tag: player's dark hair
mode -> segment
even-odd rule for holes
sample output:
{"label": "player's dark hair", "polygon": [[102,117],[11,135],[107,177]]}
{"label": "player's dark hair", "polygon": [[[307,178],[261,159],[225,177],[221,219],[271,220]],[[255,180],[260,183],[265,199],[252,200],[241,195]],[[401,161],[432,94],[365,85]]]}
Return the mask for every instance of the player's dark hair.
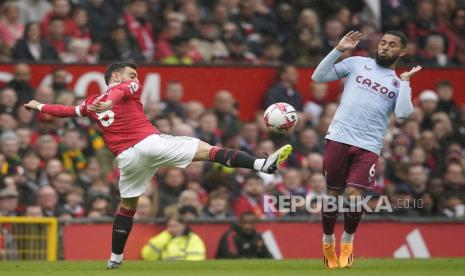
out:
{"label": "player's dark hair", "polygon": [[112,73],[122,71],[125,67],[129,67],[135,69],[137,69],[137,64],[130,62],[120,62],[116,63],[113,63],[109,65],[106,69],[104,74],[105,82],[108,85],[111,78]]}
{"label": "player's dark hair", "polygon": [[388,30],[390,31],[387,31],[383,34],[388,34],[396,36],[400,38],[403,49],[405,49],[407,45],[408,39],[406,35],[402,32],[397,30]]}

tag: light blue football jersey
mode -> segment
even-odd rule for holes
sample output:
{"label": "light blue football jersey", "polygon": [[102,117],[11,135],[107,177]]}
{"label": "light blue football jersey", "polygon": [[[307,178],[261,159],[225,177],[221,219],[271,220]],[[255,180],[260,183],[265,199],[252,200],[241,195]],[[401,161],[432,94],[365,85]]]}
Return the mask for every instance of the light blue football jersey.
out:
{"label": "light blue football jersey", "polygon": [[379,155],[381,151],[384,138],[388,128],[391,115],[394,110],[401,83],[394,70],[378,65],[374,59],[362,57],[349,57],[334,65],[334,69],[339,78],[346,77],[344,88],[340,104],[330,125],[327,133],[326,138],[335,141],[359,147],[373,152]]}

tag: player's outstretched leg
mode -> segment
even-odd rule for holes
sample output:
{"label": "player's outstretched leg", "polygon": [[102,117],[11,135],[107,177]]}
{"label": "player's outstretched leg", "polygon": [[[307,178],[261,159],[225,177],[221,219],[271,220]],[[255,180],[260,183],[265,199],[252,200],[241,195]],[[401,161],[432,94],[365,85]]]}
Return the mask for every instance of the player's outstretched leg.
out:
{"label": "player's outstretched leg", "polygon": [[122,265],[123,259],[123,253],[125,245],[131,231],[133,223],[133,219],[137,206],[138,198],[136,197],[134,198],[122,198],[122,202],[116,215],[113,222],[112,235],[112,253],[107,265],[107,269],[118,269]]}
{"label": "player's outstretched leg", "polygon": [[236,167],[254,169],[252,170],[261,171],[270,174],[274,173],[280,166],[290,155],[292,151],[292,145],[285,145],[266,158],[257,158],[248,154],[245,152],[233,149],[229,149],[212,146],[200,140],[198,149],[193,161],[211,161],[219,163],[228,167]]}
{"label": "player's outstretched leg", "polygon": [[[331,206],[324,204],[322,207],[322,214],[323,234],[322,245],[323,253],[323,257],[324,263],[327,268],[338,268],[338,259],[336,253],[336,248],[334,232],[336,220],[337,220],[338,214],[337,204],[335,204],[335,210],[329,210]],[[328,188],[327,194],[336,200],[336,201],[332,203],[337,203],[337,196],[341,193],[337,190]]]}
{"label": "player's outstretched leg", "polygon": [[344,231],[341,237],[340,245],[340,249],[339,264],[341,268],[348,268],[352,266],[353,262],[353,246],[354,234],[360,221],[363,214],[363,209],[360,208],[356,209],[357,205],[360,206],[360,202],[356,202],[356,198],[361,199],[364,190],[352,187],[346,187],[346,194],[348,201],[352,206],[348,206],[350,211],[344,213]]}

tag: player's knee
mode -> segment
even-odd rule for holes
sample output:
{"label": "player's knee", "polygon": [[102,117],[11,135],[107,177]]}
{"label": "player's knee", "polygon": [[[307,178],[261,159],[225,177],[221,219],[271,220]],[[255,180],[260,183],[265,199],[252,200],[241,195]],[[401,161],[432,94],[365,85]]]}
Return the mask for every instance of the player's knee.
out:
{"label": "player's knee", "polygon": [[347,187],[345,191],[346,196],[348,197],[352,197],[363,196],[365,190],[353,187]]}
{"label": "player's knee", "polygon": [[329,187],[327,189],[327,194],[330,196],[337,196],[341,194],[341,190],[337,189],[333,189]]}
{"label": "player's knee", "polygon": [[194,158],[194,161],[204,161],[209,160],[209,157],[210,151],[212,148],[212,146],[207,143],[203,141],[199,141],[199,143],[197,151]]}
{"label": "player's knee", "polygon": [[137,209],[138,201],[138,197],[135,197],[131,198],[122,198],[121,201],[121,206],[126,209],[131,210],[135,210]]}

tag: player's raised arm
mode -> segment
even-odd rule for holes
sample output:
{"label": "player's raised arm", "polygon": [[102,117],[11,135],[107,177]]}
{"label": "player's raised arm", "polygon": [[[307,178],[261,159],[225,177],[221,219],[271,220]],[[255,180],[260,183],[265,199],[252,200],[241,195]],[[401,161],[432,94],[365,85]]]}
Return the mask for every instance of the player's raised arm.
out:
{"label": "player's raised arm", "polygon": [[401,81],[399,92],[399,94],[396,100],[395,110],[394,111],[396,118],[401,119],[408,118],[413,111],[413,106],[411,98],[412,91],[411,90],[409,81],[412,76],[423,68],[420,66],[415,66],[409,71],[404,72],[400,75]]}
{"label": "player's raised arm", "polygon": [[32,100],[27,103],[23,105],[27,110],[31,111],[33,110],[41,112],[57,117],[80,117],[83,115],[81,111],[81,107],[79,106],[68,106],[56,104],[43,104],[35,100]]}
{"label": "player's raised arm", "polygon": [[348,74],[348,70],[339,70],[338,72],[334,65],[334,64],[344,51],[351,50],[355,48],[359,42],[362,35],[362,33],[355,31],[351,31],[344,36],[339,42],[337,46],[321,61],[315,70],[312,76],[312,80],[318,82],[325,82],[337,80],[344,77]]}

